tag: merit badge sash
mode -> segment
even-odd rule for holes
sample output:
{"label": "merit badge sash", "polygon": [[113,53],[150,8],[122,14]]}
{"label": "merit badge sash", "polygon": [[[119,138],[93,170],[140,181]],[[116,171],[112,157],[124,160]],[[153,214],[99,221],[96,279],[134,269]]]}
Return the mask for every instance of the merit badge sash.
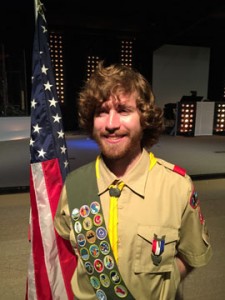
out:
{"label": "merit badge sash", "polygon": [[116,262],[110,243],[99,198],[94,163],[91,163],[86,166],[79,169],[66,179],[68,198],[73,226],[79,252],[85,268],[89,277],[89,281],[95,292],[97,299],[105,300],[108,299],[122,299],[135,300],[125,285],[118,269]]}

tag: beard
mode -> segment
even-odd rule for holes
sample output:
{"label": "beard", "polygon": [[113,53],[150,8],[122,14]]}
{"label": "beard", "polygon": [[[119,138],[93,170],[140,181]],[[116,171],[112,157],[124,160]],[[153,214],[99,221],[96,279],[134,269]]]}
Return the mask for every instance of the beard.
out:
{"label": "beard", "polygon": [[113,133],[118,136],[123,136],[122,140],[118,142],[112,143],[114,142],[108,142],[106,137],[108,134],[107,132],[103,133],[99,133],[98,131],[93,130],[93,137],[99,146],[101,152],[103,156],[109,160],[116,161],[123,159],[128,160],[134,156],[136,155],[134,154],[139,152],[141,147],[141,142],[142,132],[137,130],[136,132],[136,130],[131,133],[122,134],[118,132],[119,133]]}

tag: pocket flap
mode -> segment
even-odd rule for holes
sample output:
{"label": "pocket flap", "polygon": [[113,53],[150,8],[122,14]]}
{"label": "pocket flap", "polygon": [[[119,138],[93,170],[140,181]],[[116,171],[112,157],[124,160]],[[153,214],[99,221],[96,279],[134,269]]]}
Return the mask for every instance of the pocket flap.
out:
{"label": "pocket flap", "polygon": [[152,226],[147,226],[139,225],[138,228],[138,235],[140,236],[151,243],[154,239],[155,234],[158,237],[156,238],[160,238],[164,237],[165,241],[165,245],[166,244],[176,241],[178,238],[178,230],[173,228],[166,227]]}

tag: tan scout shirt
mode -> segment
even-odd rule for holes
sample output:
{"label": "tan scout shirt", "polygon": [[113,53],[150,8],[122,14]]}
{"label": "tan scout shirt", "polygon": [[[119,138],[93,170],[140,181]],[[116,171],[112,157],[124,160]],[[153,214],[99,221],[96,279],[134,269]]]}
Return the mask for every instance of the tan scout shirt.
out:
{"label": "tan scout shirt", "polygon": [[[180,277],[175,257],[177,254],[190,265],[194,267],[199,267],[208,263],[212,253],[205,222],[199,207],[192,198],[193,186],[190,176],[183,176],[171,170],[171,165],[159,159],[153,168],[149,171],[150,160],[147,151],[143,150],[141,158],[123,179],[125,185],[118,202],[118,267],[125,283],[135,299],[140,300],[174,300]],[[72,280],[72,286],[76,299],[92,300],[96,299],[95,293],[90,283],[81,259],[76,251],[78,258],[78,264]],[[55,226],[60,235],[70,240],[75,248],[75,243],[68,208],[66,190],[64,186],[55,221]],[[100,176],[98,183],[99,193],[105,220],[107,226],[109,219],[109,197],[108,186],[117,178],[107,168],[101,159],[99,168]],[[152,246],[154,235],[158,238],[165,237],[165,245],[159,265],[154,263],[154,255],[152,255]]]}

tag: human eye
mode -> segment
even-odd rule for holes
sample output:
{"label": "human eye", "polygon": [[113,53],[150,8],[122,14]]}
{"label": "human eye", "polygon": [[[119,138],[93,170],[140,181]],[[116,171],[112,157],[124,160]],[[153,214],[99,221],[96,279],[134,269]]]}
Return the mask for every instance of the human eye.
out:
{"label": "human eye", "polygon": [[118,112],[122,115],[129,115],[132,111],[132,109],[130,107],[121,105],[121,106],[118,107]]}
{"label": "human eye", "polygon": [[95,115],[100,117],[103,116],[108,113],[107,109],[103,107],[100,107],[100,108],[96,110]]}

